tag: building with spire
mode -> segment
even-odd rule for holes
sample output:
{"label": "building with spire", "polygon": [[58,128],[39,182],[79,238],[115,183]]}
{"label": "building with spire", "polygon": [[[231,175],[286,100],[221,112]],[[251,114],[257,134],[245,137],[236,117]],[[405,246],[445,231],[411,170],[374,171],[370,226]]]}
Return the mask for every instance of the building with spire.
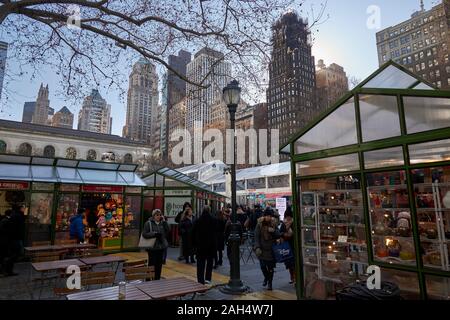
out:
{"label": "building with spire", "polygon": [[158,90],[158,76],[156,72],[156,67],[146,59],[140,58],[134,65],[131,73],[129,77],[129,86],[127,100],[127,106],[126,123],[123,129],[123,137],[136,141],[144,142],[150,145],[152,141],[152,134],[155,121],[155,115],[157,111],[159,101]]}
{"label": "building with spire", "polygon": [[41,83],[35,105],[34,112],[32,118],[32,123],[37,124],[46,125],[48,124],[49,116],[49,108],[50,103],[49,98],[49,91],[48,84],[44,87],[45,86]]}

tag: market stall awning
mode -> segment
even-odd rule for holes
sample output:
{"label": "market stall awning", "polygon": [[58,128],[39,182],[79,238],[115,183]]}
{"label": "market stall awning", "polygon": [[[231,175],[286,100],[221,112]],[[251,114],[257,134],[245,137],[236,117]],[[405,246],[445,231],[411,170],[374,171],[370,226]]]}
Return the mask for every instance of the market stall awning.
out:
{"label": "market stall awning", "polygon": [[146,185],[135,172],[137,165],[131,164],[110,163],[78,160],[60,159],[37,157],[20,156],[14,155],[0,154],[0,180],[41,182],[81,184],[130,186],[144,187]]}

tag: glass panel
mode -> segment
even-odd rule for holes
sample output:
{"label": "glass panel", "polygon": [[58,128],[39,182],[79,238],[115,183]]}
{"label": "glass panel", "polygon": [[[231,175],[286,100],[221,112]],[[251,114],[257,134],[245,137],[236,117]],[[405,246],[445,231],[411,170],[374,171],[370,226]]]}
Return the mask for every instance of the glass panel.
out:
{"label": "glass panel", "polygon": [[395,148],[390,148],[372,151],[364,153],[364,159],[365,163],[364,164],[366,169],[380,168],[384,167],[404,165],[403,152],[402,147],[393,147]]}
{"label": "glass panel", "polygon": [[152,212],[154,209],[154,202],[155,202],[153,197],[146,197],[144,198],[143,207],[143,222],[146,222],[151,216]]}
{"label": "glass panel", "polygon": [[59,159],[58,158],[56,166],[71,167],[76,167],[78,163],[79,162],[75,160]]}
{"label": "glass panel", "polygon": [[[29,198],[30,194],[29,192],[14,190],[16,191],[8,190],[1,190],[0,193],[0,220],[3,219],[5,214],[7,210],[11,210],[14,204],[19,203],[24,204],[28,207],[29,205]],[[25,212],[25,216],[27,214],[28,210],[28,208],[27,208]],[[5,249],[4,244],[2,244],[2,249]],[[3,237],[4,235],[5,234],[0,235]]]}
{"label": "glass panel", "polygon": [[154,191],[152,190],[144,190],[143,193],[144,196],[154,196]]}
{"label": "glass panel", "polygon": [[428,299],[437,300],[450,300],[450,278],[445,277],[433,276],[428,276],[427,274],[426,279],[426,285],[428,297]]}
{"label": "glass panel", "polygon": [[[245,190],[245,181],[241,180],[243,181],[237,181],[236,184],[236,190],[239,191]],[[210,191],[210,188],[208,187],[209,188],[204,188],[209,191]]]}
{"label": "glass panel", "polygon": [[51,238],[51,222],[53,199],[53,193],[31,193],[31,204],[27,221],[27,242],[31,245],[35,241],[49,241]]}
{"label": "glass panel", "polygon": [[216,192],[225,192],[225,183],[221,183],[219,184],[214,184],[213,187],[213,191]]}
{"label": "glass panel", "polygon": [[417,80],[417,79],[394,66],[390,65],[366,84],[362,88],[376,88],[399,89],[406,89],[413,85]]}
{"label": "glass panel", "polygon": [[59,180],[64,183],[70,183],[83,184],[83,181],[80,176],[77,170],[72,168],[68,168],[58,167],[56,169]]}
{"label": "glass panel", "polygon": [[146,186],[145,182],[144,182],[133,172],[121,172],[119,171],[120,176],[124,179],[129,186]]}
{"label": "glass panel", "polygon": [[382,281],[386,281],[391,282],[397,285],[400,289],[400,293],[401,297],[405,300],[420,300],[420,291],[419,286],[418,277],[416,273],[394,270],[385,268],[381,268],[381,273]]}
{"label": "glass panel", "polygon": [[450,139],[446,139],[444,140],[433,141],[429,142],[420,144],[409,145],[410,162],[412,164],[427,163],[431,162],[446,161],[450,160]]}
{"label": "glass panel", "polygon": [[47,166],[31,166],[32,175],[33,181],[57,182],[58,182],[56,171],[55,167]]}
{"label": "glass panel", "polygon": [[[314,297],[321,299],[333,296],[337,288],[353,283],[365,273],[368,263],[362,194],[360,187],[360,175],[348,175],[345,176],[300,181],[299,186],[300,191],[301,229],[301,237],[306,287],[306,291],[310,290],[308,283],[319,281],[325,285],[326,289],[322,297]],[[313,295],[312,291],[306,295]]]}
{"label": "glass panel", "polygon": [[79,194],[60,194],[59,196],[57,209],[56,213],[55,236],[55,243],[56,243],[62,240],[66,240],[70,239],[69,226],[70,228],[70,218],[77,214],[78,207],[79,203]]}
{"label": "glass panel", "polygon": [[52,183],[38,183],[34,182],[32,185],[32,190],[50,191],[53,191],[54,189],[54,184]]}
{"label": "glass panel", "polygon": [[32,164],[43,165],[49,165],[49,166],[53,165],[54,161],[54,159],[42,158],[38,158],[34,157],[33,159],[32,157]]}
{"label": "glass panel", "polygon": [[429,86],[424,83],[420,82],[422,83],[419,83],[416,87],[415,85],[414,89],[429,90],[434,90],[433,88]]}
{"label": "glass panel", "polygon": [[265,189],[266,187],[266,183],[265,178],[258,178],[256,179],[251,179],[247,180],[247,188],[250,189]]}
{"label": "glass panel", "polygon": [[147,177],[143,178],[143,180],[146,184],[147,186],[152,187],[155,185],[155,175],[153,174]]}
{"label": "glass panel", "polygon": [[186,187],[186,184],[183,183],[178,181],[167,178],[165,180],[165,187]]}
{"label": "glass panel", "polygon": [[31,157],[19,156],[11,155],[7,155],[3,154],[1,155],[0,156],[0,162],[8,163],[25,164],[29,164],[31,159]]}
{"label": "glass panel", "polygon": [[289,175],[284,175],[282,176],[268,177],[268,187],[271,188],[278,188],[289,187]]}
{"label": "glass panel", "polygon": [[432,268],[436,268],[450,272],[449,251],[448,246],[450,243],[450,166],[443,167],[431,168],[412,170],[418,219],[421,247],[422,260],[425,267]]}
{"label": "glass panel", "polygon": [[114,171],[89,170],[85,169],[77,169],[79,173],[85,184],[90,184],[113,185],[126,185],[126,182],[122,178],[118,172]]}
{"label": "glass panel", "polygon": [[357,143],[357,136],[355,114],[354,100],[352,97],[350,100],[342,105],[336,110],[330,114],[297,140],[294,145],[296,154],[299,154],[326,149],[349,145]]}
{"label": "glass panel", "polygon": [[318,174],[333,173],[358,170],[360,169],[359,162],[357,154],[351,154],[347,155],[318,159],[302,162],[296,164],[296,169],[297,175],[301,176],[305,176]]}
{"label": "glass panel", "polygon": [[121,171],[132,171],[134,172],[137,166],[135,165],[125,165],[123,164],[119,166],[118,170]]}
{"label": "glass panel", "polygon": [[164,177],[160,175],[157,174],[155,178],[155,186],[160,187],[164,186],[163,185],[163,181]]}
{"label": "glass panel", "polygon": [[374,95],[361,95],[359,99],[360,103],[360,109],[362,133],[363,142],[393,137],[401,135],[400,124],[398,112],[397,99],[395,96]]}
{"label": "glass panel", "polygon": [[28,165],[3,164],[2,164],[0,164],[0,179],[3,180],[17,180],[30,181],[32,180],[30,166]]}
{"label": "glass panel", "polygon": [[419,97],[403,97],[407,131],[409,133],[413,133],[448,127],[450,126],[450,98],[441,98]]}
{"label": "glass panel", "polygon": [[119,166],[119,164],[112,163],[98,162],[92,162],[80,161],[78,165],[78,168],[92,169],[107,170],[116,170]]}
{"label": "glass panel", "polygon": [[124,220],[123,248],[137,248],[140,236],[140,223],[141,215],[140,217],[141,207],[141,196],[127,196],[126,199],[125,215]]}
{"label": "glass panel", "polygon": [[416,266],[415,251],[412,232],[411,217],[411,213],[409,205],[409,195],[406,183],[406,175],[404,171],[393,171],[391,172],[372,173],[366,175],[367,181],[372,238],[374,249],[374,256],[375,260],[396,264]]}

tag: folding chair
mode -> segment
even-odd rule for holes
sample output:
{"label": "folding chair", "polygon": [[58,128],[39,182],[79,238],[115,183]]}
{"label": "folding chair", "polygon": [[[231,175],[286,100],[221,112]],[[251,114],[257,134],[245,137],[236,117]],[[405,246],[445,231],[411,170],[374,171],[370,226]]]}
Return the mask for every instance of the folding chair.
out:
{"label": "folding chair", "polygon": [[125,271],[125,281],[132,281],[132,283],[138,283],[144,281],[150,281],[154,279],[155,275],[155,271],[154,266],[148,266],[144,267],[135,267],[127,268]]}
{"label": "folding chair", "polygon": [[145,267],[148,265],[147,260],[148,259],[141,259],[143,260],[139,260],[128,262],[124,262],[122,266],[122,272],[125,273],[127,269],[143,267]]}
{"label": "folding chair", "polygon": [[115,278],[115,273],[112,271],[104,271],[96,272],[92,271],[88,271],[86,272],[82,272],[81,275],[81,283],[82,287],[86,287],[90,289],[92,285],[99,285],[103,288],[103,285],[108,285],[112,286],[114,284]]}

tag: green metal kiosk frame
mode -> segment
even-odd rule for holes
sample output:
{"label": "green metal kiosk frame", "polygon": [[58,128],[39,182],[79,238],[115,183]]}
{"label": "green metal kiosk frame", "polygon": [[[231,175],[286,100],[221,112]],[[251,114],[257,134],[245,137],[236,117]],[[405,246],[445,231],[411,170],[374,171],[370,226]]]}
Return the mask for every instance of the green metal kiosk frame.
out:
{"label": "green metal kiosk frame", "polygon": [[[417,299],[449,299],[450,263],[449,207],[436,204],[449,199],[442,197],[448,188],[450,159],[450,91],[439,90],[400,65],[389,61],[289,140],[287,144],[281,147],[281,152],[289,154],[291,159],[293,208],[296,230],[295,235],[296,273],[297,278],[296,289],[298,299],[310,298],[311,281],[321,280],[327,289],[331,282],[322,274],[324,266],[350,264],[340,270],[336,269],[336,277],[349,278],[348,282],[339,280],[330,285],[336,287],[348,285],[359,278],[355,274],[363,270],[352,262],[351,254],[361,254],[356,245],[365,245],[364,269],[369,265],[380,266],[383,281],[385,274],[397,274],[417,285]],[[321,224],[321,219],[334,212],[332,206],[321,211],[320,205],[326,207],[327,201],[333,199],[333,204],[346,205],[347,195],[356,191],[358,199],[353,196],[352,203],[361,209],[351,206],[340,212],[353,213],[360,211],[363,218],[358,224],[363,226],[363,235],[355,245],[351,244],[348,235],[339,239]],[[424,249],[436,245],[446,252],[441,264],[431,265],[426,259]],[[429,225],[435,224],[439,237],[430,230],[430,240],[423,233],[421,211],[431,211]],[[334,185],[329,181],[347,181],[352,188],[327,192],[326,187]],[[436,190],[431,188],[442,188],[434,200],[421,200],[420,190]],[[413,256],[399,254],[399,243],[411,239]],[[307,204],[315,207],[310,212],[310,221],[305,221],[307,207],[303,198],[308,192],[310,196]],[[403,201],[400,209],[394,209],[385,195]],[[338,220],[332,220],[333,228],[344,230]],[[307,248],[310,241],[317,241],[316,251]],[[403,190],[390,191],[400,180]],[[378,211],[385,212],[385,219],[375,223],[379,216]],[[317,261],[308,260],[309,254],[317,253]],[[342,244],[346,249],[327,252]],[[432,290],[432,284],[437,284],[440,288],[438,293]],[[406,216],[403,229],[399,220]],[[435,208],[424,208],[426,201]],[[378,198],[378,194],[383,194],[385,203]],[[340,260],[336,254],[348,254]],[[397,219],[392,221],[389,212]],[[328,247],[326,241],[332,241]]]}

